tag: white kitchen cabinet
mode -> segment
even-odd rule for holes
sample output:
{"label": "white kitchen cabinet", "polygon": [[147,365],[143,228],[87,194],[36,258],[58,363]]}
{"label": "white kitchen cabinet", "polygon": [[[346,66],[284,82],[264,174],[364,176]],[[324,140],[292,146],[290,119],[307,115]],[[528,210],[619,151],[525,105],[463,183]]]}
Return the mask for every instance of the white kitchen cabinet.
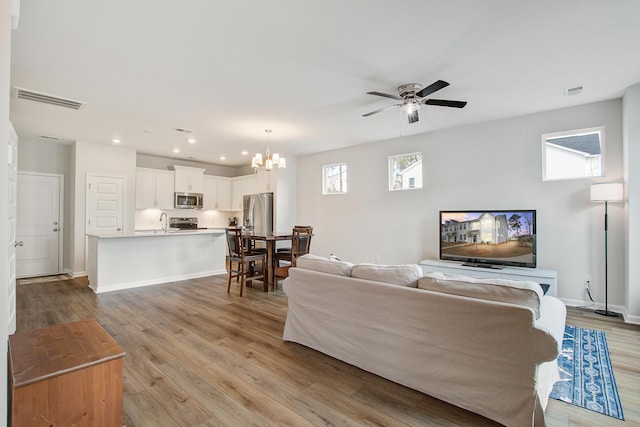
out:
{"label": "white kitchen cabinet", "polygon": [[165,209],[174,209],[174,172],[143,168],[137,168],[136,177],[136,209],[146,209],[150,208]]}
{"label": "white kitchen cabinet", "polygon": [[243,207],[243,196],[247,194],[255,194],[259,192],[258,189],[257,175],[248,175],[244,176],[236,177],[232,179],[232,211],[242,211]]}
{"label": "white kitchen cabinet", "polygon": [[231,190],[232,182],[230,178],[223,178],[219,177],[217,180],[217,196],[218,210],[231,211],[232,209],[232,203]]}
{"label": "white kitchen cabinet", "polygon": [[204,173],[205,169],[174,165],[175,173],[175,192],[204,193]]}
{"label": "white kitchen cabinet", "polygon": [[257,172],[256,177],[256,193],[273,192],[275,193],[276,187],[276,180],[277,172],[273,171],[269,172],[269,171],[262,170]]}
{"label": "white kitchen cabinet", "polygon": [[231,179],[229,178],[206,175],[204,177],[204,210],[231,210]]}

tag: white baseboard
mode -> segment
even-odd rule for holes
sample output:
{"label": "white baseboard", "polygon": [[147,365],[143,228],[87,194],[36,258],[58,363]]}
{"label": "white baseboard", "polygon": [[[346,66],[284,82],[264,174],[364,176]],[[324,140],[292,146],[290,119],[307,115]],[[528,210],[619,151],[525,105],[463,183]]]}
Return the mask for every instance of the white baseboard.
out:
{"label": "white baseboard", "polygon": [[70,270],[66,270],[67,272],[67,274],[71,275],[72,278],[76,278],[81,277],[88,276],[88,274],[86,271],[82,271],[74,272]]}
{"label": "white baseboard", "polygon": [[[586,302],[582,300],[578,300],[568,299],[561,298],[560,300],[566,305],[571,307],[586,308],[594,310],[599,309],[604,309],[604,304],[596,303],[592,306],[590,302]],[[640,324],[640,316],[633,316],[629,315],[625,307],[614,305],[609,304],[608,309],[613,312],[620,313],[625,323],[636,324]]]}
{"label": "white baseboard", "polygon": [[225,274],[228,272],[224,269],[216,270],[204,272],[166,277],[159,278],[134,282],[120,283],[107,285],[95,286],[91,283],[89,283],[89,287],[96,293],[102,293],[114,291],[130,289],[167,283],[216,275]]}

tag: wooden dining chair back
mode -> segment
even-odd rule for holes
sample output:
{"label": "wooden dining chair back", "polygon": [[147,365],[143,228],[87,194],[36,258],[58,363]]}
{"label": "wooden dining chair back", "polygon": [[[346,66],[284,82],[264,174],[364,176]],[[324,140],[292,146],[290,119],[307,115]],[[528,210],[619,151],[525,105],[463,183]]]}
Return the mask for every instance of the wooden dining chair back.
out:
{"label": "wooden dining chair back", "polygon": [[[310,226],[294,226],[292,233],[292,244],[290,252],[286,250],[278,251],[275,255],[275,259],[276,267],[274,271],[275,283],[279,279],[288,277],[289,268],[296,266],[297,260],[300,256],[310,253],[311,240],[313,235],[313,228]],[[281,261],[286,262],[286,265],[282,266],[280,264]]]}
{"label": "wooden dining chair back", "polygon": [[[252,252],[250,247],[245,246],[246,241],[241,228],[229,228],[225,229],[229,253],[228,257],[229,261],[228,274],[228,285],[227,292],[230,293],[231,282],[233,278],[240,282],[240,296],[242,296],[245,282],[249,285],[255,280],[259,280],[263,282],[264,290],[268,292],[268,286],[266,278],[266,268],[267,266],[266,253],[262,252]],[[256,265],[260,262],[261,273],[257,273]],[[236,266],[234,269],[234,262]]]}
{"label": "wooden dining chair back", "polygon": [[293,267],[295,267],[297,258],[310,252],[310,248],[313,230],[313,228],[309,226],[294,226],[292,234],[293,234],[292,243],[292,258],[291,263]]}

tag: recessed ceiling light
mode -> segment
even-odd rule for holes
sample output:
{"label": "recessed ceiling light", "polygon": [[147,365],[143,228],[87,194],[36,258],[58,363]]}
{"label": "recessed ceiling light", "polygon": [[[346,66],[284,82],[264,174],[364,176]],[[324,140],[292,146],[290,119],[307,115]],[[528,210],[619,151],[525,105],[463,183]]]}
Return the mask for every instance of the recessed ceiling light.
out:
{"label": "recessed ceiling light", "polygon": [[195,144],[196,140],[195,138],[188,138],[187,142],[188,140],[188,142],[193,144],[194,142]]}
{"label": "recessed ceiling light", "polygon": [[226,156],[222,155],[221,157],[220,155],[220,160],[224,160],[222,161],[226,160]]}
{"label": "recessed ceiling light", "polygon": [[118,138],[113,138],[112,141],[114,144],[120,144],[121,142],[122,141]]}
{"label": "recessed ceiling light", "polygon": [[173,153],[179,153],[180,151],[180,149],[178,148],[174,148],[173,151]]}
{"label": "recessed ceiling light", "polygon": [[244,156],[248,155],[248,151],[246,150],[244,150],[240,153]]}

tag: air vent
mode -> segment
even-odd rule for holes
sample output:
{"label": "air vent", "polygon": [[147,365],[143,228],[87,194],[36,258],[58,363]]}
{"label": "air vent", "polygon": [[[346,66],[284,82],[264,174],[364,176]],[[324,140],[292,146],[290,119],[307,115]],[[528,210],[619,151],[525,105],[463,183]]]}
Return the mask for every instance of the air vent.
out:
{"label": "air vent", "polygon": [[574,87],[565,89],[565,95],[576,95],[582,92],[584,88],[582,85]]}
{"label": "air vent", "polygon": [[181,128],[176,128],[175,130],[179,132],[188,133],[192,133],[192,130]]}
{"label": "air vent", "polygon": [[59,140],[60,138],[55,136],[45,135],[40,135],[40,138],[44,139],[53,140]]}
{"label": "air vent", "polygon": [[82,109],[86,103],[81,101],[74,100],[60,97],[35,91],[17,87],[15,87],[16,93],[16,98],[21,99],[28,100],[71,109],[78,110]]}

